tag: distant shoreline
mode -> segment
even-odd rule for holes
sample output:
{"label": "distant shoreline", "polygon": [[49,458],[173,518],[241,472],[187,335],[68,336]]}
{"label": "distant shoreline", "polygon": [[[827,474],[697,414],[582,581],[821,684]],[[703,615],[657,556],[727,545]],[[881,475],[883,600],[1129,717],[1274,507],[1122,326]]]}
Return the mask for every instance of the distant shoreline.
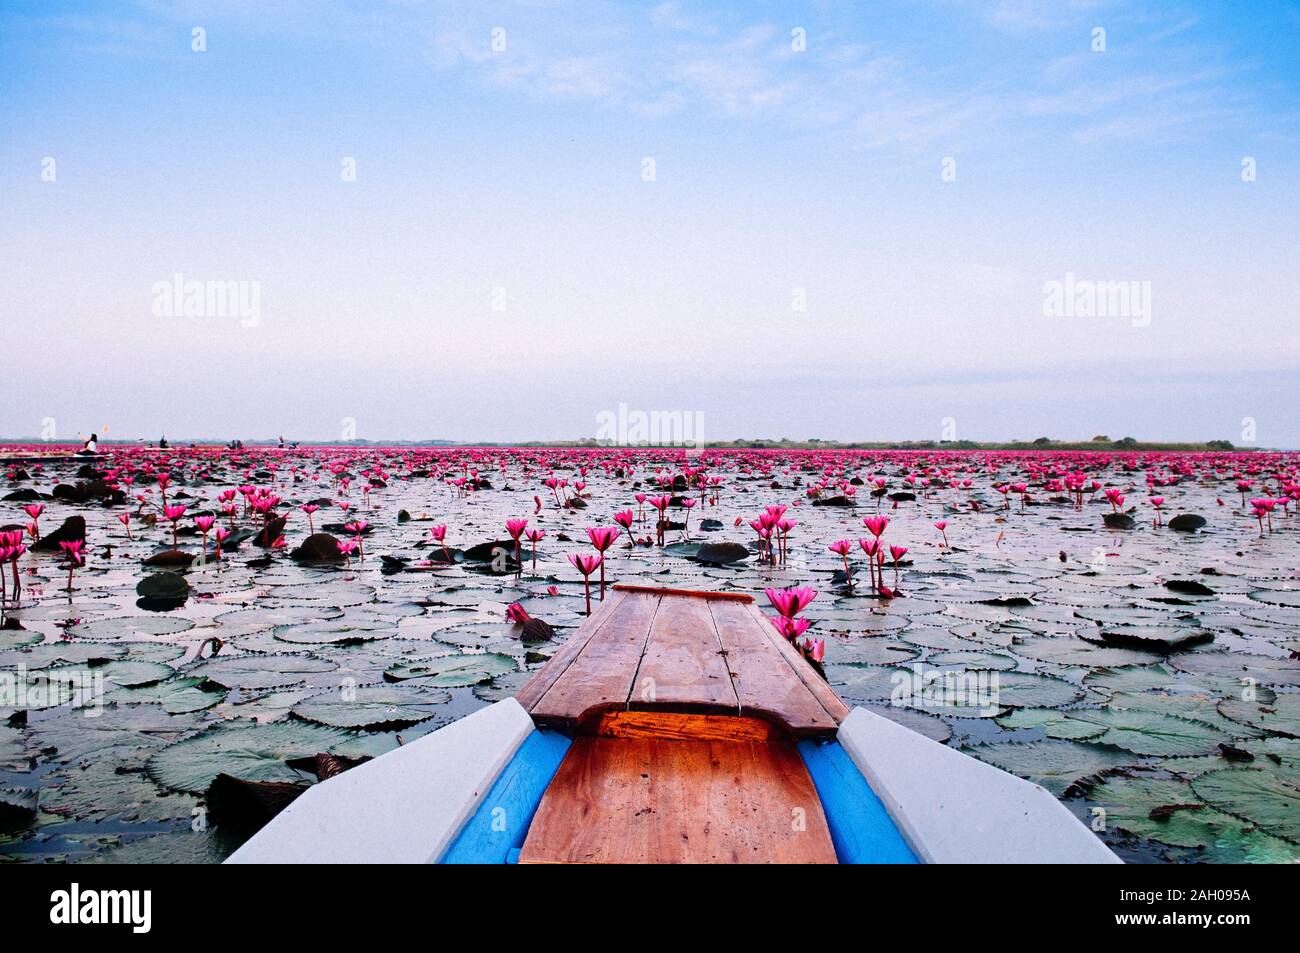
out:
{"label": "distant shoreline", "polygon": [[[417,440],[287,441],[284,450],[295,444],[300,448],[514,448],[692,450],[780,450],[1005,451],[1084,451],[1126,453],[1133,452],[1182,452],[1231,453],[1288,452],[1286,448],[1233,446],[1229,441],[1190,442],[1116,441],[1018,441],[996,442],[970,441],[862,441],[848,442],[813,440],[800,441],[756,439],[752,440],[706,441],[697,445],[651,444],[615,444],[586,439],[561,441],[479,441]],[[9,448],[81,449],[81,442],[44,441],[38,438],[0,438],[0,453]],[[227,449],[227,442],[210,439],[169,439],[169,449],[176,450],[194,447],[205,449]],[[101,448],[149,447],[150,443],[100,439]],[[244,440],[244,448],[278,448],[278,441],[272,440]]]}

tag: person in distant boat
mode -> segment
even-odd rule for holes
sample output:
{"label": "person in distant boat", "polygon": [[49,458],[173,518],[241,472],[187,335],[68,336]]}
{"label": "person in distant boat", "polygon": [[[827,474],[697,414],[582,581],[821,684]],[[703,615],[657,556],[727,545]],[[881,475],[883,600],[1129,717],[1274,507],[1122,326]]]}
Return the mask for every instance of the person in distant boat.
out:
{"label": "person in distant boat", "polygon": [[97,434],[92,433],[88,439],[83,443],[83,449],[77,453],[80,455],[92,455],[97,454],[97,447],[98,441]]}
{"label": "person in distant boat", "polygon": [[158,443],[158,449],[167,449],[169,445],[164,434],[160,439]]}

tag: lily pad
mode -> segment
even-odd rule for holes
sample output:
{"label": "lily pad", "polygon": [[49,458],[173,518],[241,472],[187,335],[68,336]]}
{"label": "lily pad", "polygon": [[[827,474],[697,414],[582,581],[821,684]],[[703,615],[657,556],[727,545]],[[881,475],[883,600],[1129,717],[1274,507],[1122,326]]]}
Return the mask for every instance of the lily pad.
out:
{"label": "lily pad", "polygon": [[1204,754],[1213,753],[1224,736],[1218,729],[1203,723],[1150,711],[1106,707],[1068,712],[1069,719],[1102,728],[1102,732],[1090,738],[1095,742],[1125,749],[1139,755],[1170,756]]}
{"label": "lily pad", "polygon": [[1241,679],[1253,679],[1257,683],[1289,687],[1300,686],[1300,661],[1282,658],[1234,652],[1198,652],[1176,656],[1170,663],[1177,669],[1188,673],[1215,675]]}
{"label": "lily pad", "polygon": [[285,626],[277,626],[274,630],[274,637],[278,640],[292,644],[314,645],[327,644],[348,644],[390,638],[396,627],[372,623],[361,623],[343,618],[335,620],[304,623]]}
{"label": "lily pad", "polygon": [[518,665],[513,657],[495,653],[447,655],[430,659],[406,660],[389,667],[384,673],[384,678],[389,681],[402,681],[413,680],[421,685],[440,687],[459,687],[477,685],[487,682],[496,676],[516,671]]}
{"label": "lily pad", "polygon": [[149,758],[146,764],[147,776],[165,788],[202,795],[218,774],[228,774],[241,780],[294,782],[306,779],[304,774],[288,766],[286,762],[328,751],[351,737],[348,733],[335,728],[295,720],[259,725],[235,722],[218,722],[197,735],[174,743]]}
{"label": "lily pad", "polygon": [[1065,741],[1041,741],[1028,743],[1006,742],[975,745],[963,749],[964,753],[1040,785],[1059,798],[1081,781],[1098,776],[1131,763],[1132,758],[1127,754],[1102,747]]}
{"label": "lily pad", "polygon": [[1300,693],[1289,693],[1279,694],[1269,693],[1270,697],[1266,703],[1261,697],[1249,702],[1237,696],[1219,701],[1216,709],[1225,717],[1234,722],[1293,738],[1300,738]]}
{"label": "lily pad", "polygon": [[187,674],[211,681],[226,688],[238,688],[252,690],[285,687],[301,684],[308,676],[333,671],[338,667],[334,663],[306,655],[284,654],[272,655],[241,656],[211,660],[189,668]]}
{"label": "lily pad", "polygon": [[1191,782],[1193,790],[1209,804],[1257,826],[1262,830],[1300,845],[1300,777],[1256,768],[1228,768],[1202,775]]}
{"label": "lily pad", "polygon": [[332,691],[310,697],[293,706],[291,713],[297,718],[339,728],[393,730],[420,722],[439,714],[450,699],[450,694],[407,685],[379,685]]}
{"label": "lily pad", "polygon": [[70,637],[94,640],[118,640],[131,639],[143,636],[162,636],[179,634],[193,628],[193,622],[180,617],[151,615],[144,616],[113,617],[78,624],[68,628],[67,633]]}
{"label": "lily pad", "polygon": [[1254,825],[1205,804],[1191,786],[1182,780],[1143,778],[1112,778],[1094,788],[1090,796],[1105,812],[1103,818],[1106,826],[1173,846],[1205,849],[1207,860],[1229,863],[1251,862],[1274,863],[1294,860],[1295,849],[1285,841],[1259,831]]}

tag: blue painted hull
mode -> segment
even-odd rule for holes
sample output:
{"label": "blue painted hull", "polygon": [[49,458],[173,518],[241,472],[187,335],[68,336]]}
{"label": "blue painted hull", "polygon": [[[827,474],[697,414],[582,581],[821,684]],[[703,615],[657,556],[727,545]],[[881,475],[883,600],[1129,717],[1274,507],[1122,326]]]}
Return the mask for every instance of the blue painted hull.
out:
{"label": "blue painted hull", "polygon": [[[541,800],[571,745],[570,739],[556,731],[538,730],[525,740],[440,861],[445,864],[498,864],[515,862]],[[918,862],[885,808],[837,741],[803,741],[797,745],[818,793],[840,864],[889,864]]]}

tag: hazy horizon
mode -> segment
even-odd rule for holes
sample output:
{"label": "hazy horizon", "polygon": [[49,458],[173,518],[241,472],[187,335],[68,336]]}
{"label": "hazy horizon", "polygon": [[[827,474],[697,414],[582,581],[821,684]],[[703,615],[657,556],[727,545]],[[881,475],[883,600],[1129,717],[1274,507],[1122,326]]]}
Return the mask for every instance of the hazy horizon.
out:
{"label": "hazy horizon", "polygon": [[[8,269],[0,310],[25,376],[0,405],[0,434],[233,439],[547,441],[595,437],[600,415],[618,409],[700,415],[704,439],[977,440],[1121,438],[1299,447],[1300,291],[1300,8],[1092,0],[907,0],[885,8],[833,3],[523,3],[141,2],[13,3],[0,10],[4,134],[0,139],[0,249]],[[185,316],[184,302],[163,300],[177,275],[234,292],[222,313]],[[1091,316],[1082,297],[1051,314],[1052,288],[1091,282],[1122,313]]]}

